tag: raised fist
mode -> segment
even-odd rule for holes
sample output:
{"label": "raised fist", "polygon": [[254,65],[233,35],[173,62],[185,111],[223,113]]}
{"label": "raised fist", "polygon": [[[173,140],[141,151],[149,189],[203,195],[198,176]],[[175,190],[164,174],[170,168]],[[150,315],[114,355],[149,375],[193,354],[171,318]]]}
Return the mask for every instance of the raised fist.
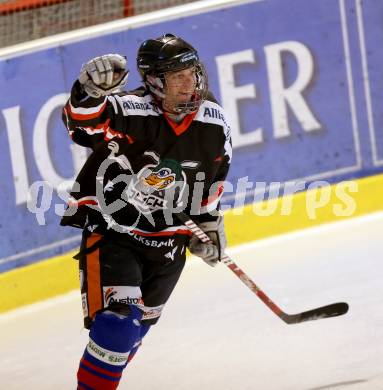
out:
{"label": "raised fist", "polygon": [[121,91],[127,81],[129,72],[126,68],[127,61],[125,57],[118,54],[107,54],[92,59],[83,65],[79,77],[79,82],[83,85],[86,92],[89,95],[96,98],[108,95],[112,93]]}

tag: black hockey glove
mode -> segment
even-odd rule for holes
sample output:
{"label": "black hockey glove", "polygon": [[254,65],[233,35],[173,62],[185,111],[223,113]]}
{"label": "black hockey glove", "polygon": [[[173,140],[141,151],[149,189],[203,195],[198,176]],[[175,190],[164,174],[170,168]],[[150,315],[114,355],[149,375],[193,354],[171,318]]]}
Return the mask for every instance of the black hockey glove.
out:
{"label": "black hockey glove", "polygon": [[202,229],[209,237],[213,243],[203,243],[197,236],[193,235],[190,240],[189,245],[189,249],[191,253],[201,258],[208,264],[214,267],[221,258],[226,248],[227,242],[224,229],[223,216],[220,216],[216,221],[206,222],[197,225]]}

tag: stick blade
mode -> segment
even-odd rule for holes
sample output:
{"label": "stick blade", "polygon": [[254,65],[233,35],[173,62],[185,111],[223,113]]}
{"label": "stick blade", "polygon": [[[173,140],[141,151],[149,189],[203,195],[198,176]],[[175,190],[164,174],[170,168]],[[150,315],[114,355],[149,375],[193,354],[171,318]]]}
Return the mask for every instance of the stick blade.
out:
{"label": "stick blade", "polygon": [[343,315],[347,313],[349,309],[349,305],[344,302],[340,302],[321,307],[311,310],[296,314],[289,315],[287,314],[281,316],[284,321],[288,324],[294,324],[309,321],[327,318],[339,316]]}

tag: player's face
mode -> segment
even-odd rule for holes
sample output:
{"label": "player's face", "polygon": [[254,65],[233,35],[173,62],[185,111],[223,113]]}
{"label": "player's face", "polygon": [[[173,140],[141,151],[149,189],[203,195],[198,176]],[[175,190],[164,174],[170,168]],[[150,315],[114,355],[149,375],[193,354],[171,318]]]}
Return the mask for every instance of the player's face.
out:
{"label": "player's face", "polygon": [[195,91],[197,83],[195,67],[190,68],[184,69],[179,71],[169,72],[165,73],[165,85],[164,92],[165,94],[164,105],[170,109],[176,106],[177,104],[190,102]]}

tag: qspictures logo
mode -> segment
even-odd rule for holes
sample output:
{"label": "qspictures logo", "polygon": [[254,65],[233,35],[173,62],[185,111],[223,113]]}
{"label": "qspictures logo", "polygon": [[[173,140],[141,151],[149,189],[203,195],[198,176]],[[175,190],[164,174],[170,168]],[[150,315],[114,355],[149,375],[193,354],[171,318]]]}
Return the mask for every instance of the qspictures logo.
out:
{"label": "qspictures logo", "polygon": [[[198,178],[202,171],[196,173],[197,180],[192,190],[186,181],[185,169],[198,169],[199,163],[195,161],[178,161],[171,159],[161,159],[154,151],[148,151],[143,154],[149,159],[136,175],[127,157],[119,152],[118,142],[112,141],[107,145],[111,152],[99,167],[96,183],[96,194],[85,198],[88,202],[87,206],[101,213],[109,228],[122,233],[133,234],[142,216],[154,226],[152,212],[163,209],[166,223],[174,219],[166,219],[174,213],[183,211],[187,205],[182,196],[192,191],[191,216],[199,214],[204,187],[203,178]],[[282,182],[251,182],[247,176],[239,177],[236,183],[229,181],[220,182],[225,194],[220,201],[222,211],[232,210],[233,215],[242,216],[245,211],[245,205],[251,206],[251,211],[260,218],[278,214],[285,216],[291,215],[298,207],[300,212],[301,203],[295,200],[294,194],[302,193],[304,202],[304,213],[311,220],[315,220],[320,212],[329,212],[339,218],[353,216],[357,209],[357,194],[359,190],[358,182],[354,180],[341,181],[335,184],[322,180],[308,182],[303,180]],[[39,224],[46,225],[45,214],[52,205],[52,189],[48,182],[36,182],[30,189],[31,199],[27,205],[30,212],[34,213]],[[133,205],[138,212],[136,220],[128,225],[121,225],[112,216],[128,205]],[[106,171],[113,163],[118,163],[125,172],[104,184]],[[122,181],[125,187],[119,198],[110,203],[106,202],[105,198]],[[57,215],[74,215],[79,207],[67,193],[67,203],[72,205]],[[75,182],[71,192],[80,192],[80,184]],[[155,241],[145,240],[145,246],[156,246]],[[209,190],[209,194],[214,195],[216,191],[215,182]],[[54,204],[55,210],[64,209],[62,205]]]}

